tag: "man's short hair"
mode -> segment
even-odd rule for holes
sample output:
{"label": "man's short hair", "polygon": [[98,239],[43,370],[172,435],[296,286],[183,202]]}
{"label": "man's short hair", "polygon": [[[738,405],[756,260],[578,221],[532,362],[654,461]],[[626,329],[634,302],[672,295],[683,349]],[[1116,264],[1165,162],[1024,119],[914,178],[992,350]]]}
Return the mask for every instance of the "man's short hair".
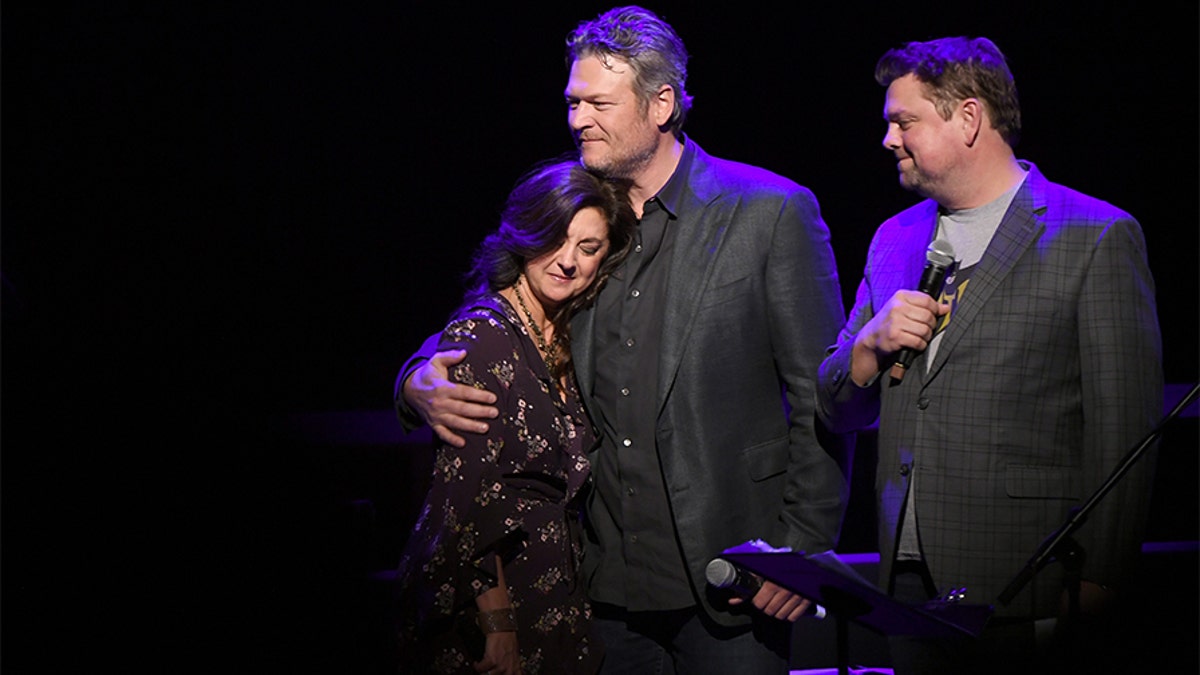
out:
{"label": "man's short hair", "polygon": [[682,40],[671,26],[651,11],[635,6],[625,6],[608,10],[594,19],[582,22],[567,38],[567,53],[568,67],[572,62],[595,55],[609,67],[614,57],[631,66],[635,76],[634,89],[643,110],[656,95],[664,84],[672,87],[675,94],[675,108],[665,126],[678,137],[693,99],[685,91],[688,55]]}
{"label": "man's short hair", "polygon": [[985,104],[992,125],[1010,146],[1015,146],[1020,137],[1021,115],[1015,82],[1004,55],[992,41],[986,38],[949,37],[923,42],[910,42],[899,48],[890,50],[877,61],[875,80],[886,88],[895,80],[912,73],[923,85],[928,97],[945,120],[950,118],[956,105],[967,98],[977,98]]}

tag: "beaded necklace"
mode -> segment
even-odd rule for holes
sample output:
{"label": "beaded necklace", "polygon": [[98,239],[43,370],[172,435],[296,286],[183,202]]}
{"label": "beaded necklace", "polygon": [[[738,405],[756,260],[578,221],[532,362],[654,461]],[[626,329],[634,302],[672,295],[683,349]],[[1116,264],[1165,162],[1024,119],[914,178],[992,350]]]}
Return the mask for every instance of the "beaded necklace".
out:
{"label": "beaded necklace", "polygon": [[528,325],[533,332],[535,342],[549,371],[553,374],[559,360],[560,336],[556,335],[549,345],[547,345],[543,333],[534,320],[524,300],[519,287],[524,278],[522,273],[513,287],[518,303],[526,318]]}

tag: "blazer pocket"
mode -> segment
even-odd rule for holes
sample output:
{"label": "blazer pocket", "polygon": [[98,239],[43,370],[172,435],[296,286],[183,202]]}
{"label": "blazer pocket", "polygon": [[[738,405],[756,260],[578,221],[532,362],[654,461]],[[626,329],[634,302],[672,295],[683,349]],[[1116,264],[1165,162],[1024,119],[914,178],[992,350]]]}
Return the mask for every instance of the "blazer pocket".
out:
{"label": "blazer pocket", "polygon": [[782,474],[787,470],[788,460],[788,436],[776,439],[742,449],[743,460],[752,481],[759,482]]}
{"label": "blazer pocket", "polygon": [[1056,499],[1078,499],[1080,492],[1080,483],[1079,470],[1067,467],[1058,467],[1016,464],[1008,464],[1005,474],[1005,487],[1008,496],[1015,498]]}
{"label": "blazer pocket", "polygon": [[700,300],[699,309],[705,309],[723,304],[740,298],[749,291],[749,285],[751,281],[749,276],[744,276],[731,282],[721,284],[717,286],[710,286],[704,293]]}

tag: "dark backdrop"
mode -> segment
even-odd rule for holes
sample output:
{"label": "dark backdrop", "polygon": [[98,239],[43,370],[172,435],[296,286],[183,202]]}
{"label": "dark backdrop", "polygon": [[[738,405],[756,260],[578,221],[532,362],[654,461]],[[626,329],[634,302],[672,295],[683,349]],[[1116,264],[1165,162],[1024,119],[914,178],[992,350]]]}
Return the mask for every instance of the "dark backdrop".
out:
{"label": "dark backdrop", "polygon": [[[395,370],[455,305],[471,248],[494,226],[498,207],[514,180],[534,162],[571,149],[565,125],[563,38],[576,22],[609,6],[590,2],[551,6],[456,3],[240,3],[140,3],[128,1],[3,7],[3,471],[5,629],[40,639],[7,642],[6,658],[88,663],[94,658],[54,641],[78,636],[80,619],[112,655],[157,644],[175,666],[194,639],[212,659],[228,641],[257,633],[264,644],[281,636],[257,623],[299,614],[323,579],[326,544],[307,535],[326,476],[313,469],[339,463],[277,441],[274,421],[293,414],[388,410]],[[881,148],[883,90],[871,79],[876,58],[902,41],[960,34],[989,36],[1007,53],[1021,92],[1025,130],[1017,154],[1038,164],[1049,178],[1113,202],[1141,220],[1157,282],[1167,381],[1189,386],[1197,377],[1197,8],[1154,10],[1126,3],[877,4],[736,3],[702,10],[698,3],[651,3],[674,25],[693,54],[688,87],[696,102],[686,130],[710,153],[767,167],[815,190],[830,228],[848,309],[874,227],[916,198],[898,187],[891,155]],[[156,639],[134,640],[115,612],[130,606]],[[220,620],[199,619],[198,603],[218,598]]]}

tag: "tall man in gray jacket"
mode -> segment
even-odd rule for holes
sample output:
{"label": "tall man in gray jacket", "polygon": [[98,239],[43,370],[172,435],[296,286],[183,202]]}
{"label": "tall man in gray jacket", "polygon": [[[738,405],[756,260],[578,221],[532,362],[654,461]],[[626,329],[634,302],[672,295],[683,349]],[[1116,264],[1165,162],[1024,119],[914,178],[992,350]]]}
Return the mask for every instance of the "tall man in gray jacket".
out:
{"label": "tall man in gray jacket", "polygon": [[[584,571],[607,653],[603,672],[787,673],[790,625],[810,603],[768,581],[748,604],[714,593],[704,580],[706,563],[726,548],[756,539],[810,553],[835,546],[848,490],[838,459],[818,442],[814,407],[817,366],[845,318],[829,234],[812,193],[790,180],[755,167],[712,157],[681,131],[691,100],[685,89],[687,53],[676,31],[654,14],[638,7],[619,7],[581,24],[569,37],[568,123],[586,167],[634,181],[630,199],[640,218],[638,245],[595,303],[572,322],[571,347],[581,394],[604,440],[590,455],[595,489],[587,509],[588,534]],[[444,372],[453,355],[439,355],[414,372],[406,365],[397,381],[397,403],[402,419],[428,421],[441,437],[452,442],[458,433],[483,430],[481,417],[496,415],[489,394],[447,384]]]}

